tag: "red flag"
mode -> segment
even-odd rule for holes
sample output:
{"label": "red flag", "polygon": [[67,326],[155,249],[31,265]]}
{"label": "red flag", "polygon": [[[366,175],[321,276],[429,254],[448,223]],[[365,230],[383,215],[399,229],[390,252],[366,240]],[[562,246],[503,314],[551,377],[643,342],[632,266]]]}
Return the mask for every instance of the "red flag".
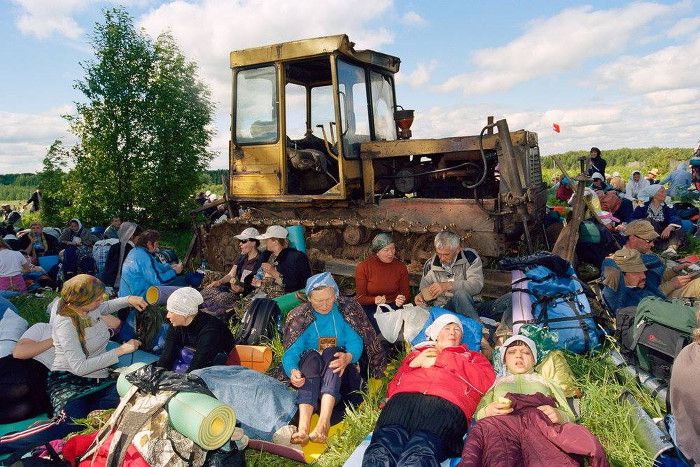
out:
{"label": "red flag", "polygon": [[553,125],[552,127],[554,132],[559,133],[560,133],[560,125],[557,123],[553,123]]}

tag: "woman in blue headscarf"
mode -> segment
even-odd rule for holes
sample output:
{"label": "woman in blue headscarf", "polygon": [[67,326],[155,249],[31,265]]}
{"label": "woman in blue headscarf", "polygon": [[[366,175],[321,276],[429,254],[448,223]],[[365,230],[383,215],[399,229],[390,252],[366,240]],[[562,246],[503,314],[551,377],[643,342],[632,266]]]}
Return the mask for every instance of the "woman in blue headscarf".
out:
{"label": "woman in blue headscarf", "polygon": [[[312,276],[307,280],[305,291],[309,302],[292,310],[286,320],[283,339],[285,350],[282,360],[282,366],[293,387],[298,389],[299,421],[297,431],[292,435],[291,442],[304,445],[310,440],[316,442],[325,442],[330,428],[332,411],[343,395],[360,388],[361,381],[356,365],[366,344],[372,361],[373,352],[382,352],[379,342],[360,305],[354,300],[340,296],[338,286],[330,274],[326,272]],[[319,420],[313,431],[309,433],[311,416],[316,410],[319,414]],[[383,357],[380,363],[385,364]]]}

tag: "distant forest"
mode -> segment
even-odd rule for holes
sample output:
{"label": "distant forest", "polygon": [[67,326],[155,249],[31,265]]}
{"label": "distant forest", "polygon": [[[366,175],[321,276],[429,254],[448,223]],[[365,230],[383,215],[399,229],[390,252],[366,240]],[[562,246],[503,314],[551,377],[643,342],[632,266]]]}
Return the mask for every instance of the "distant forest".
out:
{"label": "distant forest", "polygon": [[[10,174],[0,175],[0,200],[7,201],[26,201],[37,187],[39,182],[39,174],[22,173],[24,174]],[[205,180],[202,188],[207,189],[212,185],[221,185],[221,176],[229,174],[227,169],[219,169],[217,170],[209,170],[205,172]]]}
{"label": "distant forest", "polygon": [[[636,169],[647,171],[652,168],[658,168],[662,175],[668,174],[679,161],[689,160],[692,155],[692,150],[688,148],[661,148],[657,147],[645,148],[626,148],[607,150],[602,146],[602,156],[607,162],[607,167],[606,173],[610,174],[614,171],[618,171],[626,178]],[[26,201],[38,184],[38,174],[9,174],[0,176],[0,200],[16,201],[21,200]],[[554,174],[558,176],[559,172],[554,166],[550,158],[554,156],[559,157],[567,169],[575,170],[578,166],[578,157],[589,155],[587,150],[580,150],[543,157],[542,162],[543,176],[548,182]],[[201,189],[208,190],[221,194],[221,176],[229,174],[227,169],[205,171],[205,179]]]}

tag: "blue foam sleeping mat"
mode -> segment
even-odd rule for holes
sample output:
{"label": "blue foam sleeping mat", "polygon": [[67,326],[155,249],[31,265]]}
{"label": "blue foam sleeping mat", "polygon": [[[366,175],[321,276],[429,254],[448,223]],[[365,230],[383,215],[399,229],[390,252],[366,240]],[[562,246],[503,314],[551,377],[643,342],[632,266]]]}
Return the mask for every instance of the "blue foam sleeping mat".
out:
{"label": "blue foam sleeping mat", "polygon": [[[342,467],[359,467],[362,465],[362,461],[364,454],[370,443],[372,435],[371,431],[367,436],[357,447],[346,461]],[[442,467],[454,467],[460,462],[461,458],[451,458],[446,460],[439,465]]]}

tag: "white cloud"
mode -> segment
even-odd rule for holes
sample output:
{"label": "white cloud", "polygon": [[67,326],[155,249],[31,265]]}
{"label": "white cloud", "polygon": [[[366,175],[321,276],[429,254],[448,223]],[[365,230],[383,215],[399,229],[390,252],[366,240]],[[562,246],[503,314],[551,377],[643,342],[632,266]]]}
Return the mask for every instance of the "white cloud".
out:
{"label": "white cloud", "polygon": [[550,18],[534,20],[527,26],[527,32],[504,46],[478,50],[472,53],[471,60],[475,67],[474,71],[452,77],[438,87],[438,91],[447,92],[460,90],[466,95],[470,95],[508,89],[520,83],[542,76],[557,72],[571,70],[579,66],[591,57],[608,54],[622,50],[639,31],[653,20],[673,11],[675,7],[651,3],[634,3],[621,9],[595,10],[589,6],[567,9]]}
{"label": "white cloud", "polygon": [[359,0],[355,2],[347,2],[343,0],[331,0],[320,3],[312,0],[267,2],[244,0],[233,2],[226,0],[205,0],[198,4],[178,0],[160,6],[143,15],[138,22],[152,37],[169,30],[187,57],[197,62],[201,78],[212,90],[212,100],[217,107],[216,117],[218,132],[209,149],[220,155],[212,161],[211,167],[228,167],[227,151],[229,135],[231,91],[231,73],[229,63],[229,55],[231,51],[268,44],[319,36],[333,35],[341,31],[347,33],[358,49],[380,49],[383,45],[393,42],[393,33],[384,26],[371,27],[367,24],[380,18],[392,7],[392,0]]}
{"label": "white cloud", "polygon": [[154,37],[167,30],[171,32],[186,55],[198,63],[205,81],[211,86],[213,99],[219,104],[219,108],[228,108],[230,100],[231,75],[229,65],[229,53],[234,50],[304,38],[336,34],[344,30],[357,45],[357,49],[378,48],[393,41],[393,33],[384,27],[372,28],[367,26],[368,22],[381,17],[392,5],[392,0],[362,0],[354,2],[335,0],[320,2],[309,0],[297,1],[261,2],[250,0],[231,1],[227,0],[205,0],[198,5],[182,1],[170,2],[152,10],[139,19],[140,25]]}
{"label": "white cloud", "polygon": [[[700,103],[687,103],[669,107],[650,107],[649,103],[638,100],[611,102],[597,106],[562,108],[523,112],[509,107],[495,108],[488,104],[448,107],[434,107],[426,109],[416,109],[415,120],[412,130],[415,138],[436,138],[469,135],[477,135],[486,122],[487,115],[494,115],[496,120],[506,117],[511,131],[524,129],[538,133],[540,150],[543,155],[586,149],[595,146],[602,148],[641,147],[693,147],[700,136],[700,120],[696,117],[700,112]],[[561,133],[555,133],[552,128],[553,122],[561,126]]]}
{"label": "white cloud", "polygon": [[674,38],[680,37],[691,34],[697,31],[700,27],[700,17],[695,17],[693,18],[684,18],[678,21],[668,32],[668,36]]}
{"label": "white cloud", "polygon": [[413,88],[418,88],[430,82],[431,75],[437,65],[437,61],[431,61],[428,63],[419,63],[415,69],[411,72],[406,74],[402,73],[398,73],[396,76],[396,83],[406,83]]}
{"label": "white cloud", "polygon": [[601,87],[619,87],[633,93],[649,93],[657,91],[687,88],[700,85],[700,36],[690,42],[682,45],[670,46],[641,57],[627,56],[600,67],[594,75]]}
{"label": "white cloud", "polygon": [[401,22],[408,26],[422,26],[428,23],[424,18],[414,11],[407,11],[401,18]]}
{"label": "white cloud", "polygon": [[0,173],[34,172],[41,169],[42,161],[50,144],[56,139],[60,139],[67,145],[74,143],[74,137],[68,133],[68,123],[60,116],[72,110],[72,106],[65,106],[37,114],[28,114],[5,112],[0,112]]}
{"label": "white cloud", "polygon": [[73,18],[73,14],[84,9],[94,2],[87,0],[12,0],[22,9],[16,21],[17,28],[24,34],[34,36],[40,39],[46,39],[55,33],[73,39],[78,38],[84,31]]}

